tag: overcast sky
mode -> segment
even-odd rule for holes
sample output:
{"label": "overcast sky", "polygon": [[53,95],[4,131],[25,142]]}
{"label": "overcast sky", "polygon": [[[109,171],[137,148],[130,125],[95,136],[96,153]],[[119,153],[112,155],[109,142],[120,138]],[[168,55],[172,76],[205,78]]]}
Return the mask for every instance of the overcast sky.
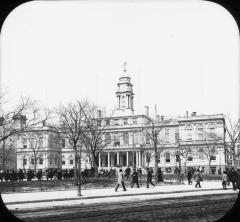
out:
{"label": "overcast sky", "polygon": [[24,3],[12,11],[5,21],[1,31],[1,64],[2,84],[15,99],[17,95],[28,95],[34,98],[42,100],[44,104],[51,107],[77,99],[87,98],[93,102],[110,110],[117,104],[116,93],[118,79],[122,72],[124,61],[128,63],[127,70],[131,78],[135,95],[134,101],[136,114],[143,113],[145,104],[149,106],[152,114],[156,103],[159,115],[177,116],[185,114],[186,109],[190,112],[195,111],[199,114],[225,113],[235,120],[239,111],[239,34],[237,25],[230,13],[221,6],[211,2],[203,1],[106,1],[39,1]]}

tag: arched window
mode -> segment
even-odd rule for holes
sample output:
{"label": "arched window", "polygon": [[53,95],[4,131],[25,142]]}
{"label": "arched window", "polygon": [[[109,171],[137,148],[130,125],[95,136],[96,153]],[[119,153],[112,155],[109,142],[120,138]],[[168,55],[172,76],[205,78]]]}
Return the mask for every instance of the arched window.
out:
{"label": "arched window", "polygon": [[202,148],[200,148],[198,154],[199,152],[199,158],[200,160],[204,160],[204,149]]}
{"label": "arched window", "polygon": [[105,143],[108,144],[111,142],[111,137],[110,133],[106,133],[105,136]]}
{"label": "arched window", "polygon": [[165,154],[165,161],[166,163],[170,162],[170,154],[171,153],[167,152]]}
{"label": "arched window", "polygon": [[23,168],[26,164],[27,166],[27,158],[25,156],[22,158],[23,164]]}
{"label": "arched window", "polygon": [[65,165],[65,157],[66,156],[62,155],[62,165]]}

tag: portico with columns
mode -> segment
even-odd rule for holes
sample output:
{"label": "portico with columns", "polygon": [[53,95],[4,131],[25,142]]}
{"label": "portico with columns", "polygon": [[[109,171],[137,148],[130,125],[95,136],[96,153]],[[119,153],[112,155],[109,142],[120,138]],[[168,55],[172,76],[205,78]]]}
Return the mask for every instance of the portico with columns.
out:
{"label": "portico with columns", "polygon": [[[139,150],[133,151],[122,151],[124,150],[114,151],[111,150],[107,151],[108,150],[105,151],[100,153],[99,156],[99,168],[102,169],[109,169],[117,167],[123,167],[123,168],[128,166],[131,167],[141,168],[143,165],[143,152]],[[133,160],[134,157],[134,162]]]}

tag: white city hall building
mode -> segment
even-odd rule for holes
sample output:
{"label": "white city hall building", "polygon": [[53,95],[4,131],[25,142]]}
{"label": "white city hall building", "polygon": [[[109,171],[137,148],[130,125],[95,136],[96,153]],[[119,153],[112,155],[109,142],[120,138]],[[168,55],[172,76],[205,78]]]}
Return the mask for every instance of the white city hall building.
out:
{"label": "white city hall building", "polygon": [[[134,113],[134,95],[130,77],[125,68],[118,81],[116,94],[117,100],[117,109],[113,116],[109,117],[101,117],[101,111],[99,111],[98,121],[105,130],[104,139],[111,141],[100,154],[98,163],[99,169],[113,169],[120,166],[124,168],[128,166],[145,169],[147,167],[154,167],[155,154],[153,150],[157,150],[158,165],[165,173],[173,173],[176,167],[180,167],[184,170],[190,167],[201,167],[205,172],[209,172],[209,166],[212,172],[225,169],[226,163],[224,148],[225,135],[224,130],[225,120],[223,114],[207,115],[198,115],[194,112],[189,116],[187,112],[184,117],[171,118],[171,119],[155,114],[153,118],[149,116],[149,108],[145,105],[145,113],[140,115]],[[43,151],[39,159],[37,168],[45,169],[48,168],[60,168],[65,169],[74,167],[74,154],[73,150],[65,145],[65,141],[58,132],[47,126],[36,129],[39,133],[39,145],[43,146]],[[17,168],[33,168],[32,159],[31,146],[30,141],[26,139],[26,136],[22,136],[18,139],[17,146]],[[82,156],[82,168],[91,167],[89,159],[86,155]],[[152,129],[155,133],[156,143],[155,149],[153,144]]]}

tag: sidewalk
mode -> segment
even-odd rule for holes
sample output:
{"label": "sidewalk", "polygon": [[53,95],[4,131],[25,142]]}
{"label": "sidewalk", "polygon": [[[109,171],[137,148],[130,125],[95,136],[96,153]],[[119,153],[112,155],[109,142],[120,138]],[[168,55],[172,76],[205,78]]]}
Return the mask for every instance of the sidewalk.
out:
{"label": "sidewalk", "polygon": [[[147,195],[165,194],[178,193],[183,193],[205,191],[212,191],[214,194],[217,191],[223,191],[222,187],[221,182],[217,182],[202,182],[201,184],[202,188],[195,188],[195,182],[191,185],[184,184],[178,185],[170,185],[160,184],[155,187],[151,187],[147,189],[146,187],[134,188],[127,187],[127,191],[123,191],[122,187],[119,187],[118,192],[115,192],[114,188],[99,189],[83,190],[81,191],[82,196],[77,196],[77,190],[63,191],[38,192],[30,193],[19,193],[1,194],[4,203],[8,205],[14,204],[27,203],[34,203],[41,202],[56,201],[79,200],[112,197],[134,196]],[[232,186],[228,186],[228,191],[232,190]]]}

